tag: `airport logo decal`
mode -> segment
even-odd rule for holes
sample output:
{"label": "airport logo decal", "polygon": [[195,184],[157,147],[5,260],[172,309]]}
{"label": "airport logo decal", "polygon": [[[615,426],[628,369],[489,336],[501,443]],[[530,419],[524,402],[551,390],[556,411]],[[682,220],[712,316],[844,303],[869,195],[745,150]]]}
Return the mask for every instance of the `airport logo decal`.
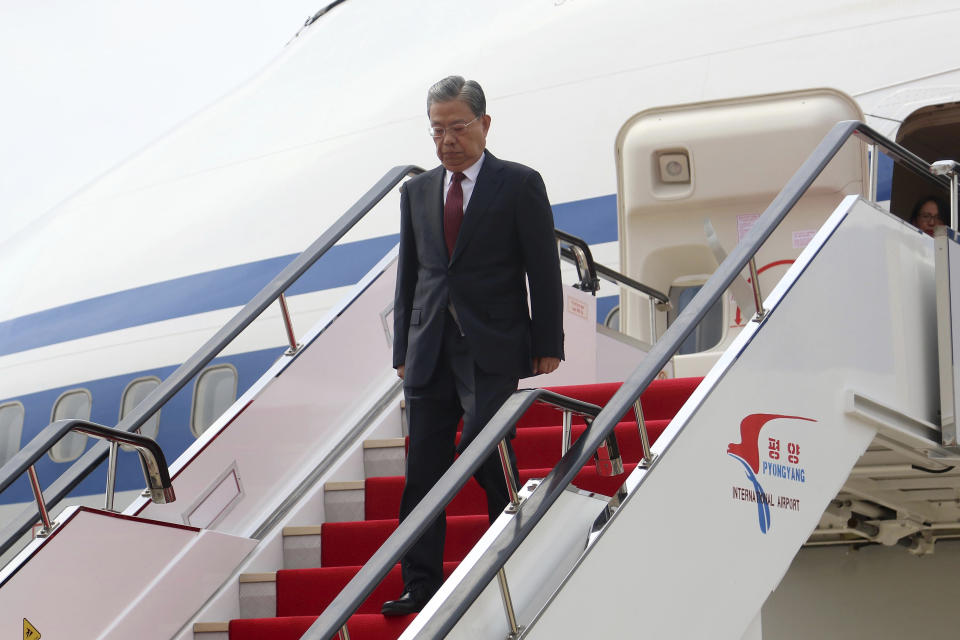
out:
{"label": "airport logo decal", "polygon": [[[746,416],[740,423],[740,443],[729,443],[727,453],[743,466],[753,488],[733,486],[733,500],[756,502],[760,531],[765,534],[771,529],[771,507],[799,511],[799,498],[776,496],[764,490],[757,475],[766,476],[796,483],[806,483],[806,469],[800,466],[800,444],[795,442],[787,442],[783,448],[779,438],[771,437],[761,440],[760,432],[770,421],[780,419],[798,420],[816,422],[814,419],[787,415],[758,413]],[[766,456],[761,460],[761,442],[765,449]]]}

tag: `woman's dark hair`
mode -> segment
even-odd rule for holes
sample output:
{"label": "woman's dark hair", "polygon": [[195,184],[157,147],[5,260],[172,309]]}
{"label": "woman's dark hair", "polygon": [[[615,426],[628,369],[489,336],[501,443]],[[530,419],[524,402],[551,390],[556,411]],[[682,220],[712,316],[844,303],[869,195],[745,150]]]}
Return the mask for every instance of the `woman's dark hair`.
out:
{"label": "woman's dark hair", "polygon": [[909,221],[913,224],[915,224],[920,213],[920,209],[928,202],[932,202],[937,206],[938,216],[941,222],[945,223],[944,216],[944,206],[941,200],[934,196],[927,196],[917,201],[913,208]]}

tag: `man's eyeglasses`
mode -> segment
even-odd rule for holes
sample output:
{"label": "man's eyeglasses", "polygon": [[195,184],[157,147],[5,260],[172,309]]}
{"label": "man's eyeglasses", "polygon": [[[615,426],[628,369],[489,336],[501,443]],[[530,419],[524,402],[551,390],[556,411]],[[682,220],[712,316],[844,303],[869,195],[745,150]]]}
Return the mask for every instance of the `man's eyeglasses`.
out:
{"label": "man's eyeglasses", "polygon": [[464,133],[467,128],[483,116],[478,116],[468,123],[457,123],[445,128],[441,127],[431,127],[429,130],[431,138],[437,139],[441,138],[448,132],[452,133],[454,136],[458,136]]}

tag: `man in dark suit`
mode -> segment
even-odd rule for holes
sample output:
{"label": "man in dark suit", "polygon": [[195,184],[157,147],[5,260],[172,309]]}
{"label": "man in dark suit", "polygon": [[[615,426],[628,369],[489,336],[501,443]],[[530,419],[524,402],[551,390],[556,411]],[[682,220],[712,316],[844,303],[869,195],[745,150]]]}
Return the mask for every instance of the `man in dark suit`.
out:
{"label": "man in dark suit", "polygon": [[[520,164],[500,160],[484,148],[491,121],[480,85],[453,75],[430,87],[427,101],[430,129],[442,165],[410,180],[401,188],[401,235],[395,300],[393,365],[403,380],[410,438],[400,518],[405,518],[452,464],[456,450],[462,451],[518,386],[519,378],[554,371],[563,357],[562,293],[552,214],[543,181],[537,172]],[[441,585],[446,515],[441,515],[402,560],[404,591],[400,598],[383,604],[384,615],[403,615],[419,611]],[[486,492],[491,523],[508,503],[503,469],[495,451],[474,475]],[[456,427],[462,416],[463,429],[459,445],[455,449]]]}

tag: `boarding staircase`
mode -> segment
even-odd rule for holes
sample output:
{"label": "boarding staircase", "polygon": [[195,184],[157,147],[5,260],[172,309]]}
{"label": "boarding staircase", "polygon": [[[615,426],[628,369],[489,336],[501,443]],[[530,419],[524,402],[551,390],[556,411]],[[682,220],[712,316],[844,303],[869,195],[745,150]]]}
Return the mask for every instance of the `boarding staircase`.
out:
{"label": "boarding staircase", "polygon": [[[52,537],[33,543],[1,577],[0,613],[19,616],[52,567],[100,540],[102,531],[135,530],[136,542],[153,549],[148,579],[129,587],[121,604],[89,601],[82,620],[47,611],[36,627],[45,634],[60,621],[80,637],[165,637],[185,639],[381,637],[619,637],[640,624],[653,637],[745,637],[766,598],[837,495],[849,487],[848,475],[879,434],[917,455],[952,455],[915,416],[929,413],[928,400],[905,391],[905,376],[929,363],[930,351],[922,336],[903,335],[902,318],[889,308],[921,309],[930,301],[929,262],[890,263],[891,245],[917,257],[928,251],[905,225],[857,196],[845,199],[765,301],[757,292],[757,314],[704,379],[658,380],[680,344],[726,291],[840,146],[856,134],[923,167],[859,122],[836,126],[759,220],[623,383],[519,391],[511,397],[409,517],[400,525],[394,520],[403,480],[396,476],[354,477],[349,491],[363,494],[363,522],[320,518],[318,528],[304,523],[303,513],[329,511],[323,486],[363,453],[362,439],[380,437],[399,423],[399,387],[388,369],[375,377],[346,365],[333,398],[365,378],[366,405],[336,407],[323,425],[303,400],[315,366],[327,368],[344,326],[380,335],[378,349],[384,352],[393,257],[388,256],[341,307],[279,362],[171,470],[178,504],[134,503],[123,516],[75,511]],[[410,619],[384,619],[376,608],[400,591],[396,564],[414,538],[445,508],[449,515],[447,582],[422,613]],[[473,471],[514,428],[523,489],[514,504],[488,528],[478,488],[467,482]],[[135,430],[249,321],[237,319],[150,396],[119,428]],[[315,247],[278,277],[242,314],[260,313],[327,249]],[[66,607],[91,577],[63,571],[47,593],[46,606]],[[102,550],[96,576],[102,586],[130,575],[129,558]],[[316,548],[285,562],[283,547],[304,532],[320,540],[318,562],[307,560]],[[562,445],[567,413],[587,416],[573,430],[570,447]],[[374,189],[383,196],[410,170],[400,167]],[[846,298],[864,288],[863,273],[891,290]],[[54,493],[64,493],[86,469],[56,483]],[[617,447],[627,462],[623,474],[614,473]],[[27,462],[19,453],[2,471]],[[335,232],[317,242],[328,247]]]}
{"label": "boarding staircase", "polygon": [[[353,522],[327,522],[320,526],[320,568],[286,568],[266,577],[275,579],[276,617],[236,619],[229,623],[229,638],[233,640],[276,639],[299,639],[320,614],[396,527],[404,476],[366,477],[362,500],[364,520]],[[560,459],[563,439],[562,412],[545,405],[536,405],[517,423],[517,435],[513,442],[518,464],[520,484],[545,477]],[[448,528],[444,572],[449,575],[487,529],[486,501],[482,490],[472,478],[447,507]],[[350,619],[347,626],[351,638],[396,639],[414,617],[386,618],[379,613],[382,602],[396,597],[402,590],[400,567],[396,565]],[[613,498],[644,454],[635,416],[630,412],[615,427],[624,469],[618,474],[599,473],[595,463],[588,464],[576,476],[573,484],[580,489]],[[699,382],[693,378],[655,381],[641,398],[648,432],[653,441],[659,436]],[[611,383],[554,387],[553,392],[597,405],[604,405],[621,385]],[[574,441],[584,433],[586,424],[581,418],[571,426]]]}

